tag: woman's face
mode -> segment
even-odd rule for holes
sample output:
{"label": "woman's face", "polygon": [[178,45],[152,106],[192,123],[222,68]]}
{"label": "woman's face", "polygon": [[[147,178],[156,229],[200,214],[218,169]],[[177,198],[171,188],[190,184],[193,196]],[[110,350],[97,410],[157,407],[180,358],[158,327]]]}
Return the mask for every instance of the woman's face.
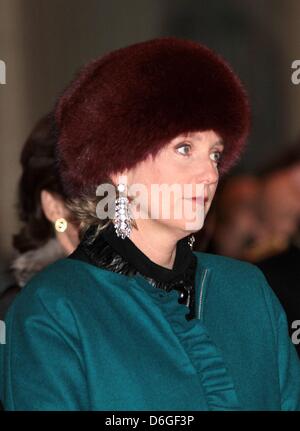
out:
{"label": "woman's face", "polygon": [[[213,131],[204,131],[202,132],[195,132],[188,135],[180,135],[171,141],[154,157],[150,156],[135,167],[123,173],[127,179],[128,195],[134,197],[133,214],[138,226],[140,218],[148,218],[166,226],[178,230],[179,236],[186,235],[201,229],[205,218],[210,207],[216,190],[219,178],[218,163],[224,147],[219,136]],[[120,176],[112,178],[115,183],[120,182]]]}

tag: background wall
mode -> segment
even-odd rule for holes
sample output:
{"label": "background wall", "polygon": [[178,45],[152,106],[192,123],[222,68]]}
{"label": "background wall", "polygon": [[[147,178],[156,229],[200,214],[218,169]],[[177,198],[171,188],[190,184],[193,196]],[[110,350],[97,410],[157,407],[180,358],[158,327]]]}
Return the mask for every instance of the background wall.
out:
{"label": "background wall", "polygon": [[107,51],[158,35],[161,28],[159,2],[151,0],[112,1],[86,0],[0,0],[0,58],[6,62],[7,74],[7,84],[0,86],[0,191],[1,195],[0,210],[0,259],[6,263],[11,259],[11,236],[18,228],[18,222],[14,211],[17,181],[20,173],[19,162],[20,151],[26,138],[36,121],[52,107],[57,97],[80,66],[92,59],[103,54]]}
{"label": "background wall", "polygon": [[7,72],[7,84],[0,86],[0,190],[1,194],[0,209],[0,260],[5,267],[12,255],[11,236],[19,227],[15,212],[16,187],[19,175],[19,156],[23,143],[36,121],[52,107],[57,97],[78,68],[89,60],[113,49],[150,38],[168,35],[191,38],[205,43],[225,56],[240,75],[249,90],[253,111],[253,127],[247,150],[237,170],[242,171],[255,171],[300,135],[299,113],[300,109],[300,86],[291,84],[291,62],[300,58],[300,2],[296,0],[199,0],[124,0],[0,0],[0,58],[6,62]]}

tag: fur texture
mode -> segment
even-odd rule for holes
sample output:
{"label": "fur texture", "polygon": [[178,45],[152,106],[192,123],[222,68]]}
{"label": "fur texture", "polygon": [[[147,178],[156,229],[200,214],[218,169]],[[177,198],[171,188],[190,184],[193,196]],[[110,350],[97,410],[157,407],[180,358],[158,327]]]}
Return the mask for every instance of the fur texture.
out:
{"label": "fur texture", "polygon": [[131,168],[151,154],[153,156],[166,144],[181,133],[198,131],[213,130],[223,138],[225,145],[225,150],[219,167],[221,175],[228,171],[240,157],[249,129],[249,106],[245,91],[240,81],[225,61],[211,50],[197,42],[171,37],[164,37],[135,44],[109,53],[93,61],[83,68],[58,100],[56,107],[56,119],[59,131],[57,151],[57,158],[65,190],[69,196],[79,196],[81,192],[95,192],[95,188],[112,173],[118,173],[127,168]]}
{"label": "fur texture", "polygon": [[17,255],[10,266],[13,276],[17,283],[19,287],[24,287],[27,282],[37,273],[39,272],[48,265],[54,262],[59,259],[64,258],[66,253],[58,241],[54,238],[47,241],[47,243],[40,247],[36,249],[27,251],[27,252]]}

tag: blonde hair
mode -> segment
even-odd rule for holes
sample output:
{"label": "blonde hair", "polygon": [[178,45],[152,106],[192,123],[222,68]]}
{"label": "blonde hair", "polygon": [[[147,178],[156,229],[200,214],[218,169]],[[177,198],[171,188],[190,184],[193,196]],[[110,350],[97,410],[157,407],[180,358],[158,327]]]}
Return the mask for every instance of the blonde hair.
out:
{"label": "blonde hair", "polygon": [[101,230],[105,228],[111,221],[109,218],[107,221],[101,220],[97,217],[96,210],[97,204],[100,198],[96,196],[84,195],[80,196],[82,197],[73,198],[69,198],[65,201],[65,205],[72,215],[70,221],[77,225],[79,230],[79,237],[81,241],[82,239],[88,229],[92,226],[98,226],[91,238],[91,242],[97,237]]}

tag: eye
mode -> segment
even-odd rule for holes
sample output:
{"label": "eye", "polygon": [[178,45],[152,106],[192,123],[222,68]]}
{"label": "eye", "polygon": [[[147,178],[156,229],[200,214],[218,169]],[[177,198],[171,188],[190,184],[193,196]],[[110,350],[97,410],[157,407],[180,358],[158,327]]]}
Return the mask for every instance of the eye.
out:
{"label": "eye", "polygon": [[181,154],[185,156],[189,155],[191,149],[191,145],[186,143],[182,144],[180,144],[180,145],[176,147],[176,150]]}
{"label": "eye", "polygon": [[216,157],[214,160],[218,165],[222,157],[222,151],[215,151],[211,154],[213,155],[217,155],[217,159]]}

